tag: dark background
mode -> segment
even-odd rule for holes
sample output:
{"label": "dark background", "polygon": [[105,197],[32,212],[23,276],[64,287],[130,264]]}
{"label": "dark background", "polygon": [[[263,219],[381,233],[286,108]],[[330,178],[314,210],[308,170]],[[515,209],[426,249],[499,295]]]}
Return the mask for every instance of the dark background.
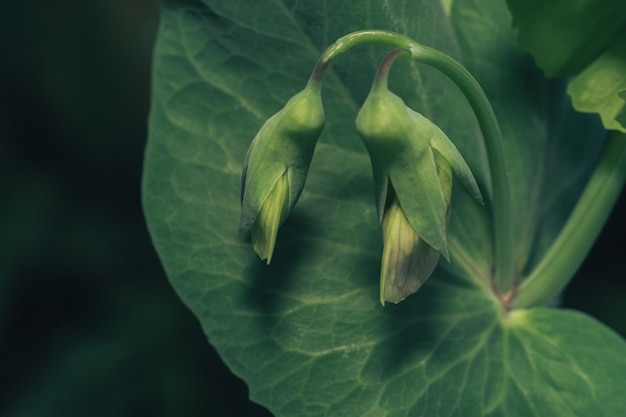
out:
{"label": "dark background", "polygon": [[[140,183],[149,103],[151,54],[158,21],[158,0],[25,0],[5,2],[0,13],[0,219],[0,416],[268,416],[265,410],[247,401],[247,388],[230,373],[204,336],[194,316],[182,305],[165,277],[148,236],[140,204]],[[624,193],[605,230],[563,298],[565,306],[584,310],[626,336],[626,291],[624,264],[626,198]]]}

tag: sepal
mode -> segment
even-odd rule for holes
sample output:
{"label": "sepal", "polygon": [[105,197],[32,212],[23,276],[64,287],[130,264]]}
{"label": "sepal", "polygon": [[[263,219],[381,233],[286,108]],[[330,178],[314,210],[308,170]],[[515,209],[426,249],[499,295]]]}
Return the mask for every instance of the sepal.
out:
{"label": "sepal", "polygon": [[[319,84],[310,82],[307,87],[289,100],[286,106],[266,121],[251,143],[244,160],[242,175],[240,231],[245,234],[252,232],[253,246],[261,258],[270,261],[274,246],[278,226],[285,220],[294,207],[303,190],[315,146],[324,125],[324,115]],[[275,231],[264,230],[269,228]]]}

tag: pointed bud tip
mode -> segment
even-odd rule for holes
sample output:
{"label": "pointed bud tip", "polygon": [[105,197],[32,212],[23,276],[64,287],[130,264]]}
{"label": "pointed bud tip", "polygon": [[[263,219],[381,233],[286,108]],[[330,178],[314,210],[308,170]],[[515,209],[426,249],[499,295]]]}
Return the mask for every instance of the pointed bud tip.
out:
{"label": "pointed bud tip", "polygon": [[440,252],[444,257],[447,261],[449,263],[451,262],[450,257],[449,250],[446,241],[446,245],[443,251]]}
{"label": "pointed bud tip", "polygon": [[270,263],[272,258],[274,242],[265,242],[253,241],[253,249],[259,257],[261,261],[265,261],[268,266]]}

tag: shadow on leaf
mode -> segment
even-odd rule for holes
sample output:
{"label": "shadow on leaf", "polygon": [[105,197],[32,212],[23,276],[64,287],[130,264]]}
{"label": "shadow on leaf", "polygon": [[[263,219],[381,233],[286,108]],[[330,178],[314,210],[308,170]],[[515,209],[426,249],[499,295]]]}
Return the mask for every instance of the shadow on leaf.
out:
{"label": "shadow on leaf", "polygon": [[298,270],[307,257],[312,246],[303,236],[307,236],[315,221],[296,210],[287,219],[279,231],[271,264],[267,264],[257,258],[244,269],[243,274],[248,284],[244,302],[250,306],[268,326],[275,324],[277,318],[289,302],[289,294]]}
{"label": "shadow on leaf", "polygon": [[465,303],[458,295],[474,298],[480,290],[467,280],[453,276],[438,270],[418,292],[397,305],[390,305],[384,309],[388,335],[376,348],[378,357],[384,358],[381,371],[381,377],[390,378],[411,371],[416,371],[428,373],[430,369],[446,369],[453,366],[459,359],[458,346],[481,342],[476,335],[485,334],[486,330],[492,326],[497,319],[493,309],[488,303]]}

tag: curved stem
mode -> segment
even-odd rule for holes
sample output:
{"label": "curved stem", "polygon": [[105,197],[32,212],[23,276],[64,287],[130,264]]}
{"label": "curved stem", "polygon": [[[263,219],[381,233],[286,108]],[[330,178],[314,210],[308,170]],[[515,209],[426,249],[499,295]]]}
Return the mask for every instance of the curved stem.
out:
{"label": "curved stem", "polygon": [[492,208],[494,219],[494,245],[495,259],[494,286],[497,294],[505,294],[513,287],[515,278],[513,248],[513,236],[511,216],[511,205],[509,175],[503,151],[501,134],[498,123],[492,108],[485,94],[479,84],[463,66],[450,57],[434,49],[422,47],[413,58],[419,61],[430,65],[436,68],[452,79],[462,91],[473,109],[482,132],[487,153],[493,189]]}
{"label": "curved stem", "polygon": [[350,33],[340,38],[327,48],[318,60],[313,72],[311,76],[311,80],[321,80],[325,70],[333,59],[338,55],[356,46],[367,43],[379,43],[388,44],[399,48],[408,49],[412,51],[416,48],[421,48],[423,47],[410,38],[395,32],[380,30],[364,30]]}
{"label": "curved stem", "polygon": [[379,88],[387,89],[388,81],[388,76],[392,65],[398,57],[405,56],[410,56],[410,51],[406,49],[402,48],[396,48],[391,51],[385,56],[380,64],[378,69],[376,73],[375,79],[373,83],[372,89]]}
{"label": "curved stem", "polygon": [[459,87],[472,107],[482,131],[489,162],[491,179],[493,186],[492,210],[494,217],[494,243],[495,259],[494,286],[497,294],[505,294],[514,286],[514,271],[513,246],[509,176],[502,148],[500,130],[491,105],[478,83],[462,65],[450,57],[434,49],[426,47],[406,36],[394,32],[379,30],[365,30],[351,33],[338,39],[333,45],[329,46],[319,59],[310,80],[320,82],[325,70],[333,58],[355,46],[365,43],[382,43],[410,50],[412,59],[431,65],[445,74]]}
{"label": "curved stem", "polygon": [[609,139],[598,164],[575,208],[561,232],[541,261],[519,288],[512,304],[513,309],[545,305],[553,299],[563,290],[583,261],[603,227],[626,181],[626,134],[614,132]]}

